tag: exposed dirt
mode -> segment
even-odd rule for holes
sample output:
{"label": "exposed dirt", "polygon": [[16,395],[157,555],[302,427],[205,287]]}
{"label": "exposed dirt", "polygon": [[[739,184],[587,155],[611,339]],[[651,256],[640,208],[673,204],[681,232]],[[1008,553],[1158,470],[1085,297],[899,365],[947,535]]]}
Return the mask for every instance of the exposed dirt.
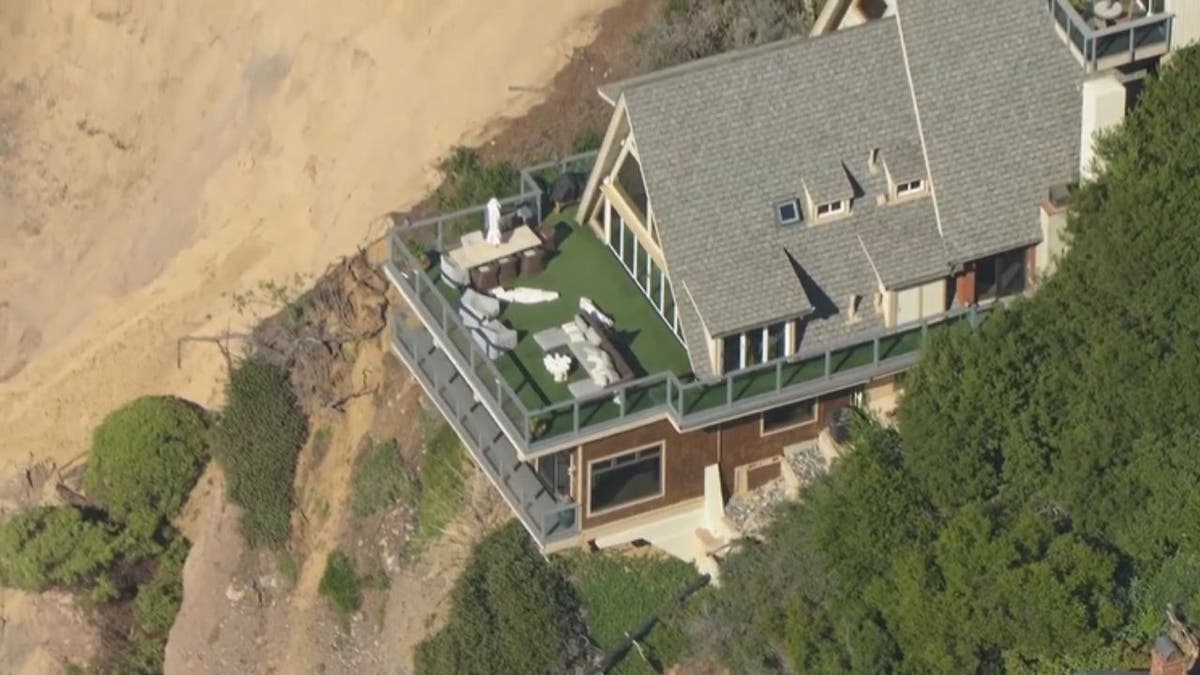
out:
{"label": "exposed dirt", "polygon": [[[286,556],[248,551],[238,533],[238,510],[224,499],[223,477],[214,465],[206,471],[177,525],[193,545],[184,570],[185,599],[167,646],[167,673],[411,673],[413,647],[443,620],[446,595],[476,539],[511,515],[478,471],[468,478],[469,504],[442,537],[414,556],[409,547],[414,517],[403,508],[365,519],[352,516],[348,506],[354,462],[374,440],[395,439],[411,463],[421,447],[421,416],[436,415],[378,334],[379,298],[361,267],[344,266],[317,282],[355,290],[367,299],[341,308],[335,321],[309,335],[321,348],[290,349],[285,336],[258,328],[253,340],[290,367],[312,416],[312,429],[328,429],[328,435],[305,448],[300,459],[292,541]],[[386,223],[366,217],[400,205],[417,191],[347,188],[369,170],[412,186],[448,144],[444,131],[460,117],[432,122],[446,102],[426,102],[410,125],[442,129],[410,147],[385,133],[368,145],[389,147],[387,160],[347,149],[345,140],[333,133],[304,161],[305,192],[324,195],[305,209],[306,199],[290,207],[264,176],[286,174],[290,131],[281,125],[275,87],[286,87],[289,109],[303,109],[313,89],[296,74],[318,64],[312,59],[251,59],[246,65],[248,82],[265,81],[261,105],[238,113],[237,124],[248,128],[245,148],[232,140],[233,173],[219,160],[196,180],[227,186],[230,204],[219,207],[194,194],[183,235],[165,233],[145,246],[168,246],[167,261],[147,271],[136,264],[94,287],[107,293],[98,306],[91,292],[55,307],[61,314],[76,310],[77,332],[56,319],[41,327],[0,298],[0,345],[17,345],[0,374],[1,428],[30,453],[26,459],[1,450],[0,470],[0,511],[51,500],[59,463],[71,464],[96,418],[117,402],[146,391],[168,391],[212,403],[220,388],[221,357],[210,345],[189,345],[177,370],[174,341],[186,334],[218,334],[248,326],[255,316],[237,296],[264,278],[293,282],[284,270],[313,274],[315,262],[379,232]],[[581,128],[603,129],[608,113],[594,90],[601,83],[631,74],[634,50],[629,38],[650,20],[660,0],[629,0],[550,48],[582,44],[594,34],[592,46],[576,50],[553,81],[541,69],[556,59],[543,49],[531,69],[506,63],[506,117],[496,117],[480,131],[454,139],[467,142],[492,136],[483,153],[521,163],[569,153]],[[0,592],[0,657],[19,672],[56,672],[87,645],[37,633],[29,595]],[[129,120],[108,109],[108,121],[82,116],[74,132],[100,145],[84,163],[91,171],[113,151],[124,157],[116,173],[148,157],[157,164],[158,140],[141,119]],[[388,577],[389,588],[367,590],[363,609],[347,621],[335,615],[316,591],[328,555],[335,547],[350,553],[362,571]],[[282,220],[276,239],[293,239],[302,265],[258,244],[267,232],[228,241],[212,232],[237,233],[231,223],[256,218],[255,232]],[[84,208],[71,187],[36,214],[21,214],[20,236],[36,237],[65,210]],[[354,109],[375,108],[370,120],[335,118],[368,130],[403,113],[407,103],[356,93]],[[154,29],[136,2],[120,2],[109,12],[93,3],[93,16],[117,26],[136,26],[144,42]],[[13,150],[10,131],[29,122],[0,101],[0,157],[29,162],[28,146]],[[47,113],[57,105],[46,81],[20,85]],[[45,17],[34,11],[5,18],[8,5],[0,1],[0,14],[18,34]],[[125,196],[159,195],[158,173],[123,187]],[[376,73],[382,48],[354,49],[352,61]],[[42,290],[43,302],[88,281],[78,274],[67,285]],[[55,243],[60,251],[97,241],[87,232]],[[162,279],[171,271],[204,288],[172,287]],[[433,13],[442,20],[466,14],[458,1]],[[337,90],[336,79],[357,77],[354,69],[313,82]],[[48,164],[38,175],[43,182],[61,180],[60,166]],[[109,275],[92,254],[75,254],[100,276]],[[159,84],[170,97],[188,94],[175,79]],[[0,278],[25,270],[0,259]],[[453,65],[444,63],[421,75],[436,80]],[[412,56],[417,73],[422,59],[445,60],[432,52]],[[156,196],[142,205],[157,214],[165,208]],[[414,21],[427,3],[415,1],[406,13]],[[276,202],[254,205],[259,192],[278,196]],[[93,328],[105,337],[92,345],[85,338]],[[450,29],[433,20],[426,36]],[[408,172],[397,178],[385,169],[400,165]],[[198,260],[204,265],[199,272],[179,266]],[[223,240],[233,251],[212,257]],[[334,238],[324,227],[350,228]],[[104,214],[118,213],[117,204],[105,202]],[[611,0],[589,0],[588,7],[611,5]],[[293,216],[305,223],[300,231],[290,229]],[[478,56],[465,56],[469,69],[478,66]],[[477,101],[483,89],[459,95]],[[311,119],[300,137],[315,135]],[[0,198],[0,214],[15,205]],[[107,266],[130,262],[117,254]],[[539,43],[525,32],[524,47]],[[204,72],[216,72],[221,55]],[[236,214],[234,203],[253,207]],[[342,47],[364,41],[346,37]],[[163,198],[179,197],[174,187]]]}

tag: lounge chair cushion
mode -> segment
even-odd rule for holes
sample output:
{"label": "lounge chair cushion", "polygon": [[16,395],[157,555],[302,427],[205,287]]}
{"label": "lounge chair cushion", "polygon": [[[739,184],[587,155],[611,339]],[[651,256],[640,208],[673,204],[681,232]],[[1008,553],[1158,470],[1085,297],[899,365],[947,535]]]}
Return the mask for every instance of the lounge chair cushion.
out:
{"label": "lounge chair cushion", "polygon": [[499,316],[501,307],[498,299],[479,293],[476,291],[468,288],[464,292],[461,298],[460,303],[461,307],[465,308],[481,320],[493,319]]}

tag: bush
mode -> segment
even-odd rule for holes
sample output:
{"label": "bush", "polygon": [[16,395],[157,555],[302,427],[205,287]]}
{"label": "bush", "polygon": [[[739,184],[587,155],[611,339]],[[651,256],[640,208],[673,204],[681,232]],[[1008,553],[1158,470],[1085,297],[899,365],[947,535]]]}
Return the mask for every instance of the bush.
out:
{"label": "bush", "polygon": [[476,150],[459,146],[452,149],[449,155],[439,161],[437,168],[442,177],[442,182],[433,194],[434,205],[441,213],[482,204],[492,197],[500,198],[517,193],[520,188],[520,172],[508,162],[484,163]]}
{"label": "bush", "polygon": [[735,49],[757,45],[808,32],[823,2],[814,0],[671,0],[662,20],[655,22],[641,37],[646,65],[654,69],[668,67]]}
{"label": "bush", "polygon": [[116,529],[105,524],[86,520],[78,509],[68,506],[36,508],[19,513],[0,527],[0,585],[34,591],[40,591],[51,588],[83,589],[92,586],[120,555]]}
{"label": "bush", "polygon": [[211,446],[214,455],[226,470],[229,497],[245,509],[242,519],[242,530],[249,543],[276,546],[283,543],[288,535],[290,514],[293,504],[293,484],[298,452],[306,437],[306,421],[293,392],[286,371],[257,357],[241,361],[230,374],[225,405],[212,429]]}
{"label": "bush", "polygon": [[344,553],[336,550],[329,554],[326,567],[318,588],[319,593],[326,597],[335,610],[344,615],[349,615],[361,608],[362,598],[361,591],[362,581],[356,571],[353,562]]}
{"label": "bush", "polygon": [[421,491],[418,505],[419,525],[419,539],[425,541],[436,539],[459,511],[465,498],[465,482],[464,469],[466,457],[464,448],[454,431],[445,423],[428,432],[425,450],[421,462]]}
{"label": "bush", "polygon": [[167,397],[143,397],[126,404],[108,415],[94,431],[92,447],[83,484],[88,495],[106,508],[113,519],[125,523],[145,536],[152,534],[162,522],[175,516],[182,507],[206,459],[206,422],[199,408],[183,400]]}
{"label": "bush", "polygon": [[445,675],[467,673],[479,675],[520,673],[530,675],[568,672],[575,658],[575,648],[582,633],[578,604],[568,583],[537,551],[520,525],[514,521],[489,536],[476,546],[461,577],[457,580],[451,594],[451,606],[446,626],[418,646],[415,656],[416,674],[421,675]]}
{"label": "bush", "polygon": [[398,447],[394,442],[383,442],[375,445],[367,450],[360,458],[353,477],[351,507],[355,516],[363,517],[387,510],[401,503],[405,503],[412,499],[414,491],[412,481],[405,466]]}
{"label": "bush", "polygon": [[[695,567],[674,558],[656,557],[632,557],[609,551],[571,555],[565,559],[565,566],[581,603],[590,635],[605,651],[614,648],[628,632],[632,632],[652,615],[665,609],[697,575]],[[689,651],[688,641],[675,616],[665,616],[642,641],[650,657],[665,666],[675,664]],[[614,668],[612,674],[651,672],[636,653],[632,653]]]}

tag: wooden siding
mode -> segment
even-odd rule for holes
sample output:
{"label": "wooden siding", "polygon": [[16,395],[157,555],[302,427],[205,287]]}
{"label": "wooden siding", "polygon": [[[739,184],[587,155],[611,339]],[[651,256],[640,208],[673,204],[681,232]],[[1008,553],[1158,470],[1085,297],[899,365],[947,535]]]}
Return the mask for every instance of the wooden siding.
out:
{"label": "wooden siding", "polygon": [[[704,467],[719,463],[722,488],[727,498],[734,493],[736,468],[780,454],[785,446],[816,438],[826,426],[831,411],[850,404],[851,391],[843,391],[822,398],[818,404],[817,419],[813,422],[763,435],[760,413],[700,430],[679,434],[668,421],[659,421],[582,445],[579,450],[577,495],[582,506],[582,526],[584,530],[655,511],[686,500],[702,497],[704,493]],[[588,514],[588,502],[590,498],[589,463],[660,442],[663,444],[664,491],[661,497],[610,510],[594,516]],[[765,482],[766,472],[752,472],[751,487]],[[778,476],[778,463],[771,470]]]}

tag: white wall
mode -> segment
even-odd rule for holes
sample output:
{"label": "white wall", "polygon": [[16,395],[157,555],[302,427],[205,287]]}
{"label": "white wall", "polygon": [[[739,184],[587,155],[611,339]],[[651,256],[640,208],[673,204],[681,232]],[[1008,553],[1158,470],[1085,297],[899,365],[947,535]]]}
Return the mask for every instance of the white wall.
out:
{"label": "white wall", "polygon": [[1172,45],[1173,49],[1181,48],[1200,39],[1200,0],[1165,0],[1165,10],[1175,14],[1172,38]]}
{"label": "white wall", "polygon": [[1120,125],[1124,118],[1126,93],[1124,86],[1116,78],[1114,73],[1110,71],[1083,82],[1082,93],[1080,176],[1086,180],[1095,178],[1092,165],[1095,157],[1094,142],[1096,134]]}

